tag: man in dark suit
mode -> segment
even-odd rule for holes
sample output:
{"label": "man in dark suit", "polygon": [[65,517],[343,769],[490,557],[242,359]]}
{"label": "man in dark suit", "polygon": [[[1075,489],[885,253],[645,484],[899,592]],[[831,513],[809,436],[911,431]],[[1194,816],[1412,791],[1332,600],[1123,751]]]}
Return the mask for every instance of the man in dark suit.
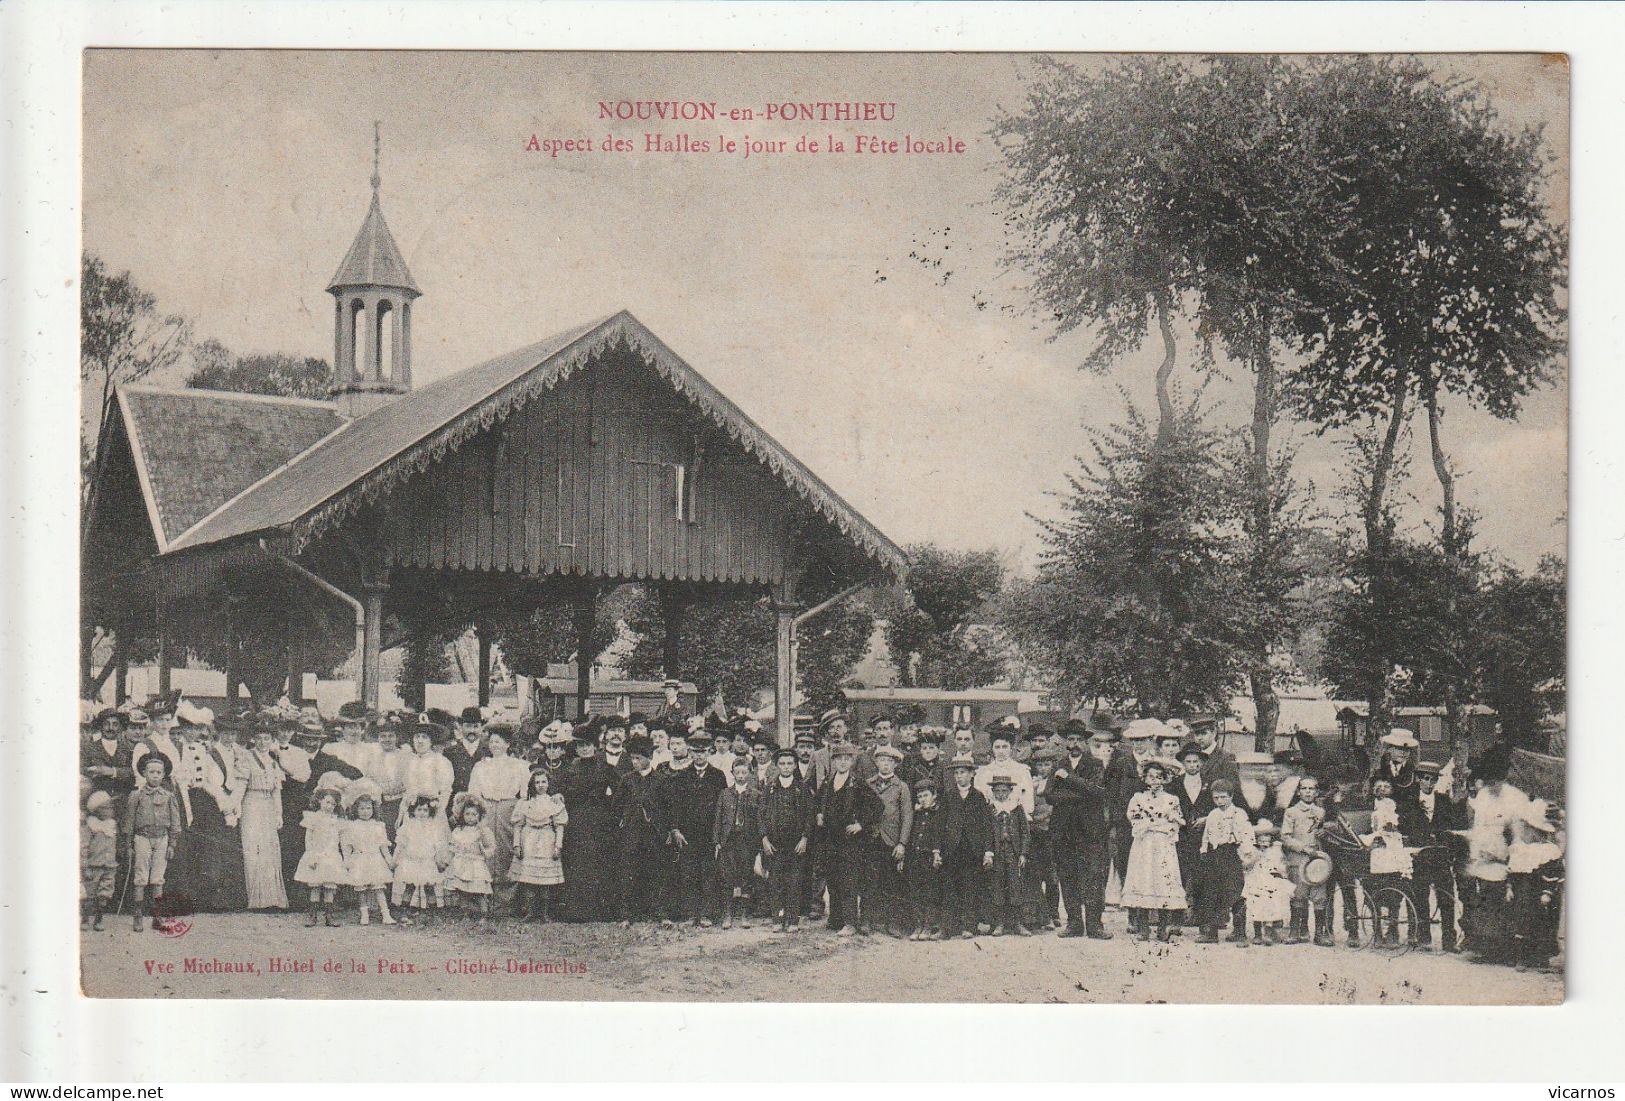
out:
{"label": "man in dark suit", "polygon": [[442,753],[453,766],[453,794],[467,791],[475,762],[490,754],[485,744],[484,729],[484,715],[478,707],[470,706],[463,710],[456,721],[456,735]]}
{"label": "man in dark suit", "polygon": [[861,895],[867,849],[872,846],[874,831],[882,815],[882,804],[868,784],[858,779],[851,766],[858,753],[851,743],[841,742],[831,747],[832,772],[821,790],[818,804],[817,825],[822,837],[829,896],[827,926],[845,937],[858,933],[862,924]]}
{"label": "man in dark suit", "polygon": [[1068,919],[1058,935],[1065,937],[1085,935],[1095,939],[1111,939],[1103,924],[1104,897],[1109,865],[1104,770],[1099,760],[1084,747],[1090,732],[1081,721],[1069,720],[1060,727],[1065,750],[1046,786],[1045,798],[1053,808],[1049,826],[1055,866]]}
{"label": "man in dark suit", "polygon": [[1432,942],[1430,891],[1436,896],[1441,926],[1441,948],[1448,953],[1457,953],[1455,864],[1465,841],[1453,831],[1467,829],[1466,807],[1437,788],[1441,768],[1434,762],[1420,762],[1414,765],[1417,799],[1414,803],[1396,801],[1405,843],[1420,848],[1413,858],[1413,876],[1410,887],[1418,918],[1418,944],[1429,947]]}
{"label": "man in dark suit", "polygon": [[1235,756],[1219,744],[1217,719],[1204,716],[1190,719],[1188,723],[1192,733],[1192,739],[1205,757],[1200,774],[1207,787],[1219,779],[1226,779],[1239,787],[1240,781],[1239,765]]}
{"label": "man in dark suit", "polygon": [[1171,781],[1170,788],[1179,800],[1184,823],[1181,828],[1177,848],[1182,878],[1188,893],[1191,889],[1198,859],[1205,817],[1213,808],[1211,785],[1202,775],[1202,769],[1208,759],[1195,742],[1187,742],[1180,749],[1177,757],[1183,773]]}
{"label": "man in dark suit", "polygon": [[944,938],[959,936],[969,939],[975,936],[987,908],[987,870],[991,865],[993,841],[993,818],[991,808],[985,797],[972,783],[973,767],[969,760],[961,760],[952,767],[953,783],[941,797],[942,902],[941,907]]}
{"label": "man in dark suit", "polygon": [[98,714],[96,724],[97,730],[81,742],[81,772],[91,780],[93,790],[104,791],[118,803],[136,787],[131,747],[123,736],[125,731],[124,716],[115,709],[107,708]]}
{"label": "man in dark suit", "polygon": [[710,927],[708,877],[714,861],[711,838],[718,799],[726,783],[720,772],[704,762],[711,741],[702,728],[690,734],[678,728],[669,732],[668,749],[673,759],[657,770],[656,806],[658,819],[657,825],[667,847],[671,866],[669,889],[666,901],[669,919],[688,920],[697,925]]}

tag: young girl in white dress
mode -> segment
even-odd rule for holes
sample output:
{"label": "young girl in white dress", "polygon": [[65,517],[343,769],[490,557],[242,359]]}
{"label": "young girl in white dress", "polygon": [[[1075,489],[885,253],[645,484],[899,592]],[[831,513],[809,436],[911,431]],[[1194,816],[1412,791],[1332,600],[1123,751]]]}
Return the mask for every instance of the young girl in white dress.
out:
{"label": "young girl in white dress", "polygon": [[408,925],[414,923],[406,911],[407,906],[423,912],[431,899],[435,909],[443,909],[444,901],[441,886],[444,868],[450,861],[449,845],[445,838],[445,820],[435,814],[436,802],[432,796],[423,795],[416,798],[407,809],[408,816],[397,832],[394,851],[395,869],[393,888],[393,902],[402,911],[401,920]]}
{"label": "young girl in white dress", "polygon": [[492,882],[488,861],[495,848],[495,842],[490,830],[484,823],[486,808],[482,801],[466,792],[456,794],[452,801],[453,820],[456,824],[451,833],[450,844],[451,857],[443,880],[444,887],[453,893],[454,900],[460,896],[475,902],[481,924],[488,924]]}
{"label": "young girl in white dress", "polygon": [[1255,826],[1254,851],[1249,855],[1243,893],[1247,915],[1253,926],[1252,945],[1263,946],[1280,942],[1282,923],[1289,920],[1294,886],[1287,874],[1284,852],[1274,823],[1262,818]]}
{"label": "young girl in white dress", "polygon": [[389,841],[384,823],[376,817],[381,795],[379,784],[366,778],[352,783],[347,793],[350,817],[341,831],[341,843],[347,880],[357,894],[361,925],[368,925],[371,921],[370,902],[376,901],[383,924],[396,924],[384,896],[393,879]]}
{"label": "young girl in white dress", "polygon": [[305,833],[305,849],[295,872],[295,881],[309,887],[309,908],[306,925],[315,926],[320,918],[328,926],[338,926],[332,910],[337,888],[347,881],[339,838],[345,820],[339,816],[344,780],[338,773],[325,773],[318,781],[301,823]]}
{"label": "young girl in white dress", "polygon": [[513,845],[514,858],[508,876],[516,883],[519,894],[515,901],[515,909],[520,913],[547,923],[564,877],[561,853],[568,816],[563,796],[550,793],[550,777],[545,770],[539,769],[530,775],[528,798],[513,806],[511,819],[514,826]]}
{"label": "young girl in white dress", "polygon": [[1150,911],[1155,911],[1160,940],[1171,941],[1180,923],[1169,919],[1185,910],[1186,898],[1178,860],[1177,842],[1184,819],[1177,796],[1164,790],[1169,776],[1169,767],[1156,759],[1145,763],[1143,777],[1147,790],[1135,793],[1128,802],[1127,813],[1133,840],[1121,891],[1121,904],[1132,912],[1141,910],[1139,926],[1141,940],[1150,939]]}

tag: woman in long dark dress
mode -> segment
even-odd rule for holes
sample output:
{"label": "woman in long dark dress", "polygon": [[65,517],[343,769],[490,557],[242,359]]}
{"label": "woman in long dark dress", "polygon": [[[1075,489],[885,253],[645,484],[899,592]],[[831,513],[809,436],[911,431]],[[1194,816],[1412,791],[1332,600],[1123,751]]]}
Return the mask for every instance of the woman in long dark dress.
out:
{"label": "woman in long dark dress", "polygon": [[199,912],[229,912],[243,909],[246,904],[242,843],[237,827],[242,785],[235,749],[236,728],[223,720],[213,729],[206,723],[194,727],[187,757],[187,805],[192,816],[182,857],[180,881],[172,885],[168,895],[185,894]]}
{"label": "woman in long dark dress", "polygon": [[579,922],[614,921],[619,867],[616,802],[622,776],[597,755],[596,734],[588,728],[577,733],[577,757],[563,772],[563,792],[570,817],[570,827],[565,834],[563,853],[565,877],[563,888],[566,919]]}

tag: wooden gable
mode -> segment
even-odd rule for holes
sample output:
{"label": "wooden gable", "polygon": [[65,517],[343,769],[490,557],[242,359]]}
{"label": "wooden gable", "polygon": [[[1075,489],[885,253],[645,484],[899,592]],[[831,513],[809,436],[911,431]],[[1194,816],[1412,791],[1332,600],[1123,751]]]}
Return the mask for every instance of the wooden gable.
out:
{"label": "wooden gable", "polygon": [[673,579],[759,585],[780,582],[790,571],[797,531],[814,513],[757,459],[693,407],[639,355],[625,348],[560,382],[396,487],[380,504],[385,560],[397,566],[510,572],[535,576],[562,574],[641,580]]}

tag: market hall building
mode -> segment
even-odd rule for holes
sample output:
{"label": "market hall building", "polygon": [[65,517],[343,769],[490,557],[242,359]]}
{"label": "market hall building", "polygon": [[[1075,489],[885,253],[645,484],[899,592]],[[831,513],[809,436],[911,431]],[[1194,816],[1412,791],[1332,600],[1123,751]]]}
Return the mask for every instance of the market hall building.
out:
{"label": "market hall building", "polygon": [[403,613],[425,599],[449,601],[477,627],[490,609],[567,601],[584,651],[598,594],[617,583],[645,582],[660,594],[668,675],[676,675],[683,607],[723,591],[771,595],[777,612],[776,725],[786,745],[793,727],[795,622],[806,606],[863,585],[901,578],[907,565],[903,551],[627,311],[589,322],[421,387],[413,386],[412,318],[420,292],[384,220],[375,171],[370,209],[328,288],[334,299],[334,385],[328,401],[134,385],[121,387],[102,427],[82,529],[83,626],[109,629],[117,639],[112,662],[126,660],[131,638],[159,639],[160,691],[170,664],[206,622],[217,631],[237,589],[274,584],[286,593],[285,651],[290,684],[300,684],[313,604],[354,617],[361,700],[377,707],[381,652],[401,640]]}

